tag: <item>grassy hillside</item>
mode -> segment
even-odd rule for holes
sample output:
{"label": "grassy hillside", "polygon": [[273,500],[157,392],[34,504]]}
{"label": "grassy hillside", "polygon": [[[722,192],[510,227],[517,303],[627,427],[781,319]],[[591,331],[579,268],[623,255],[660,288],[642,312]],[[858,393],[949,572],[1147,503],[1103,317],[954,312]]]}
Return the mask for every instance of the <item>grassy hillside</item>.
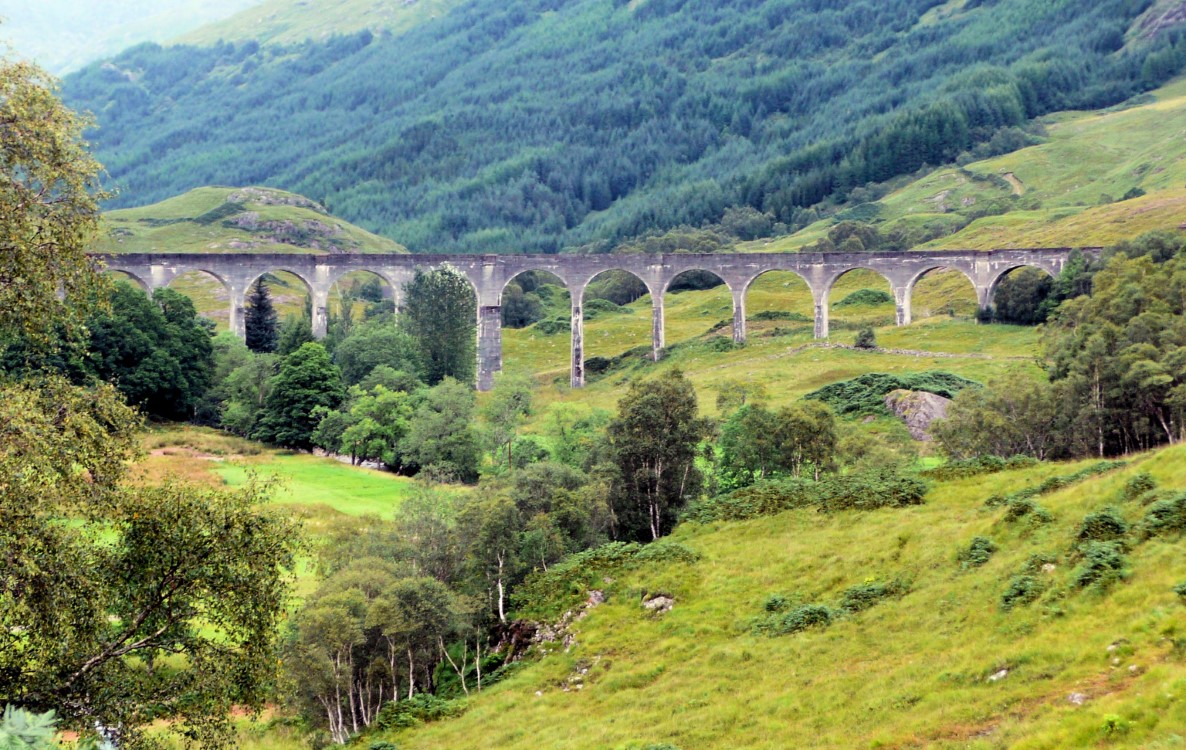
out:
{"label": "grassy hillside", "polygon": [[265,0],[229,18],[203,26],[180,37],[177,41],[184,44],[209,45],[221,40],[230,41],[256,40],[267,43],[290,44],[310,39],[323,39],[335,34],[346,34],[367,30],[377,33],[399,34],[417,25],[440,17],[461,0],[335,0],[317,3],[315,7],[303,0]]}
{"label": "grassy hillside", "polygon": [[[794,229],[813,219],[813,207],[929,165],[946,163],[998,134],[1051,111],[1111,105],[1168,81],[1186,63],[1186,45],[1171,28],[1154,35],[1130,35],[1150,0],[948,2],[918,0],[825,4],[769,0],[646,0],[539,0],[412,3],[390,17],[398,34],[369,31],[393,5],[364,0],[302,4],[286,0],[261,7],[261,21],[236,20],[236,33],[312,40],[289,44],[208,43],[222,31],[212,30],[201,45],[142,46],[68,77],[63,92],[70,105],[95,112],[100,128],[91,136],[99,156],[123,191],[118,206],[154,201],[203,184],[268,184],[313,197],[339,215],[421,251],[549,251],[631,237],[657,229],[719,221],[730,206],[749,206]],[[325,30],[368,29],[349,36],[321,37]]]}
{"label": "grassy hillside", "polygon": [[[1186,224],[1186,145],[1180,135],[1186,127],[1186,80],[1178,80],[1126,106],[1102,111],[1058,113],[1042,120],[1042,143],[995,158],[938,169],[859,209],[887,232],[901,227],[926,228],[943,235],[922,246],[939,249],[1110,245],[1152,230],[1179,230]],[[738,249],[754,251],[782,251],[798,249],[821,238],[837,219],[828,219],[787,237],[741,244]],[[1146,194],[1123,200],[1133,189]]]}
{"label": "grassy hillside", "polygon": [[[469,702],[464,716],[389,736],[400,748],[639,748],[667,743],[681,748],[902,747],[970,748],[1176,747],[1186,721],[1183,604],[1171,589],[1186,578],[1179,539],[1154,539],[1137,546],[1129,556],[1130,577],[1107,592],[1077,589],[1070,581],[1076,562],[1068,553],[1082,517],[1112,502],[1133,522],[1146,511],[1140,503],[1119,501],[1127,481],[1143,470],[1167,488],[1186,488],[1186,449],[1174,448],[1134,459],[1129,467],[1040,498],[1055,520],[1039,527],[1003,522],[1003,510],[983,505],[990,494],[1017,490],[1081,467],[1051,465],[935,484],[924,507],[831,515],[805,509],[747,522],[681,526],[672,539],[700,553],[700,562],[657,564],[618,576],[608,586],[609,601],[572,626],[577,645],[556,651]],[[823,627],[777,637],[754,634],[771,594],[781,594],[793,603],[835,603],[850,586],[897,579],[910,582],[908,593]],[[1005,611],[1000,601],[1011,580],[1034,554],[1050,554],[1053,566],[1038,574],[1048,590],[1037,602]],[[976,535],[991,537],[1000,549],[984,566],[963,571],[956,557]],[[639,600],[649,592],[674,596],[674,609],[660,616],[646,611]]]}
{"label": "grassy hillside", "polygon": [[203,187],[149,206],[111,211],[105,214],[106,234],[95,247],[98,252],[127,253],[305,253],[314,252],[393,253],[406,252],[405,248],[390,239],[380,237],[329,214],[324,207],[300,195],[268,188]]}

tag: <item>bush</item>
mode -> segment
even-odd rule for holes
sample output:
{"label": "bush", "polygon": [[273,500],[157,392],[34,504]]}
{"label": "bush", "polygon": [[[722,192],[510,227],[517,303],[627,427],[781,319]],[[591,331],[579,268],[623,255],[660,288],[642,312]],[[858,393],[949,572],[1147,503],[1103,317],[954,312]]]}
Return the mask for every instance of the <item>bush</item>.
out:
{"label": "bush", "polygon": [[701,560],[701,555],[696,551],[680,543],[667,540],[658,540],[645,546],[635,554],[634,559],[640,563],[666,563],[670,562],[677,563],[693,564]]}
{"label": "bush", "polygon": [[923,477],[945,481],[995,473],[1008,470],[1031,467],[1039,463],[1038,459],[1024,455],[1017,455],[1007,459],[995,456],[982,456],[968,459],[952,460],[943,465],[923,472]]}
{"label": "bush", "polygon": [[871,306],[883,304],[892,303],[894,299],[891,294],[883,290],[865,289],[861,289],[851,293],[833,305],[836,307]]}
{"label": "bush", "polygon": [[781,594],[773,594],[768,597],[764,603],[764,609],[768,612],[776,613],[785,611],[790,605],[790,600],[785,596]]}
{"label": "bush", "polygon": [[1156,489],[1157,484],[1152,475],[1147,472],[1140,472],[1132,477],[1126,484],[1121,497],[1122,500],[1128,502],[1139,500],[1144,496]]}
{"label": "bush", "polygon": [[628,566],[642,549],[642,545],[635,543],[613,542],[569,556],[546,570],[530,574],[519,588],[512,593],[512,600],[517,608],[523,609],[520,616],[543,620],[551,619],[578,604],[587,597],[589,590],[600,586],[604,577]]}
{"label": "bush", "polygon": [[1024,574],[1013,577],[1002,596],[1001,603],[1002,608],[1007,611],[1016,606],[1029,604],[1040,596],[1045,588],[1045,584],[1034,575]]}
{"label": "bush", "polygon": [[1174,497],[1154,502],[1149,508],[1141,524],[1141,537],[1148,538],[1159,535],[1178,534],[1186,533],[1186,491]]}
{"label": "bush", "polygon": [[878,604],[881,600],[892,597],[900,597],[909,591],[909,585],[898,579],[888,582],[868,582],[850,587],[844,591],[840,603],[840,609],[854,613],[864,611]]}
{"label": "bush", "polygon": [[868,510],[891,507],[903,507],[923,504],[928,485],[920,479],[888,470],[876,470],[854,474],[830,476],[819,481],[797,478],[767,480],[698,502],[689,508],[683,516],[687,520],[702,523],[743,520],[772,515],[796,508],[816,507],[824,513],[846,510]]}
{"label": "bush", "polygon": [[1072,579],[1075,585],[1081,589],[1094,585],[1102,590],[1114,583],[1127,577],[1126,558],[1120,545],[1114,542],[1090,541],[1080,547],[1084,561],[1073,571]]}
{"label": "bush", "polygon": [[385,704],[379,712],[374,724],[381,730],[388,730],[408,728],[421,724],[448,718],[454,718],[464,713],[466,707],[463,701],[446,700],[427,693],[418,693],[409,698],[398,702],[394,701]]}
{"label": "bush", "polygon": [[785,635],[800,632],[813,627],[826,627],[830,625],[835,617],[835,612],[826,606],[815,604],[808,604],[799,606],[781,615],[772,617],[761,622],[756,628],[758,632],[771,636]]}
{"label": "bush", "polygon": [[1078,542],[1096,541],[1105,542],[1118,540],[1128,532],[1129,525],[1120,515],[1116,509],[1108,507],[1094,513],[1087,515],[1082,522],[1076,536]]}
{"label": "bush", "polygon": [[[788,321],[808,323],[813,323],[815,319],[802,313],[772,310],[761,311],[747,317],[748,321],[752,322],[775,321]],[[727,326],[732,321],[725,321]]]}
{"label": "bush", "polygon": [[873,349],[877,348],[876,336],[874,330],[870,327],[864,327],[859,330],[854,342],[855,347],[861,349]]}
{"label": "bush", "polygon": [[368,750],[398,750],[398,746],[393,743],[385,741],[373,741],[368,746]]}
{"label": "bush", "polygon": [[1018,497],[1007,500],[1004,520],[1009,523],[1014,523],[1027,517],[1032,524],[1042,524],[1051,522],[1053,518],[1049,511],[1029,497]]}
{"label": "bush", "polygon": [[567,317],[557,317],[539,321],[533,325],[535,330],[544,335],[553,335],[561,333],[569,333],[571,330],[571,320]]}
{"label": "bush", "polygon": [[878,373],[869,373],[850,380],[834,383],[807,394],[804,398],[824,401],[838,414],[866,414],[889,415],[884,403],[884,396],[895,390],[925,391],[952,399],[958,392],[968,387],[979,387],[980,384],[957,375],[941,371],[926,371],[919,373],[898,374]]}
{"label": "bush", "polygon": [[1184,604],[1186,604],[1186,582],[1177,585],[1173,588],[1173,592],[1178,596],[1180,601]]}
{"label": "bush", "polygon": [[998,549],[997,545],[988,537],[977,536],[972,539],[968,547],[960,551],[958,558],[963,569],[979,567],[987,563],[991,557]]}
{"label": "bush", "polygon": [[592,320],[603,315],[608,315],[631,314],[632,311],[628,308],[606,299],[588,299],[583,306],[583,313],[585,321]]}

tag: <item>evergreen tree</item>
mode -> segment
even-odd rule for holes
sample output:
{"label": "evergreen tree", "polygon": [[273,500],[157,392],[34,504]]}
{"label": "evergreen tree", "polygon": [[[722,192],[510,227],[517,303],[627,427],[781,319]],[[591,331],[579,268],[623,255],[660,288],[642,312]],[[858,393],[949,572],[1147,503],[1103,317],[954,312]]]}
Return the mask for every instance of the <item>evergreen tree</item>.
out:
{"label": "evergreen tree", "polygon": [[262,275],[252,286],[247,302],[245,313],[245,340],[248,348],[255,352],[268,353],[276,351],[279,337],[276,312],[273,305],[268,288]]}

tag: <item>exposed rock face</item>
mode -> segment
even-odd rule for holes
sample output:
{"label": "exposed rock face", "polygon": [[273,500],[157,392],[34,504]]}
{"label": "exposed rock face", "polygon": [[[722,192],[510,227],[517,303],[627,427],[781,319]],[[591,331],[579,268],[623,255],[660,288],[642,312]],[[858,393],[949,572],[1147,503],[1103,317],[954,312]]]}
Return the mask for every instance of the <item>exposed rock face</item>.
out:
{"label": "exposed rock face", "polygon": [[895,390],[885,396],[885,403],[890,412],[904,421],[914,439],[928,442],[932,438],[928,430],[932,422],[946,417],[950,399],[927,392],[919,391]]}

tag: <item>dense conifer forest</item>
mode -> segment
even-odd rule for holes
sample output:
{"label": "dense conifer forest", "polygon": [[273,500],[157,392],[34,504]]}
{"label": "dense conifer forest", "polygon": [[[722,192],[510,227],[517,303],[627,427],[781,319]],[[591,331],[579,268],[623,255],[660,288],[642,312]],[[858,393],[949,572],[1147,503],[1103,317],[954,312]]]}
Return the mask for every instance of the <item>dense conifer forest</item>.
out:
{"label": "dense conifer forest", "polygon": [[143,205],[203,184],[266,184],[300,192],[322,202],[334,213],[424,252],[555,252],[565,248],[607,249],[619,240],[675,226],[718,222],[732,206],[748,206],[768,215],[770,232],[797,228],[839,202],[860,203],[871,185],[928,165],[953,161],[970,148],[1008,150],[1028,142],[1023,129],[1037,115],[1065,109],[1104,107],[1121,102],[1165,82],[1186,60],[1186,43],[1175,31],[1133,33],[1133,25],[1152,0],[1103,0],[1096,2],[1013,0],[838,2],[831,0],[528,0],[512,4],[473,0],[399,35],[362,33],[292,46],[222,43],[208,47],[142,45],[66,78],[63,93],[69,105],[94,112],[99,127],[90,136],[120,194],[112,206]]}

